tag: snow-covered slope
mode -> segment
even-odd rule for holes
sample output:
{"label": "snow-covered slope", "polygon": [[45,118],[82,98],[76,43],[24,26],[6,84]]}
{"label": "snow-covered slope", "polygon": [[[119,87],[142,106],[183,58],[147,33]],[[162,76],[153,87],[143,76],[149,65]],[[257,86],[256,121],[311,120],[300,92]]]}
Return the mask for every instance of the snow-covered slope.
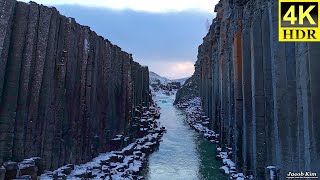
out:
{"label": "snow-covered slope", "polygon": [[155,95],[159,94],[157,95],[163,94],[168,96],[173,95],[177,92],[177,91],[185,82],[187,78],[178,79],[174,80],[170,80],[157,74],[153,72],[151,72],[149,73],[150,83],[150,88],[153,94]]}
{"label": "snow-covered slope", "polygon": [[180,82],[181,86],[182,84],[183,86],[186,81],[187,80],[191,77],[186,77],[188,78],[184,78],[172,80],[170,81],[176,82]]}
{"label": "snow-covered slope", "polygon": [[162,85],[166,85],[172,81],[155,73],[150,71],[149,74],[150,84],[158,84],[159,81]]}
{"label": "snow-covered slope", "polygon": [[158,74],[151,71],[149,73],[150,80],[150,84],[154,84],[160,81],[161,84],[165,85],[169,83],[175,82],[179,82],[182,85],[184,85],[185,81],[191,77],[189,77],[183,78],[171,80],[161,76]]}

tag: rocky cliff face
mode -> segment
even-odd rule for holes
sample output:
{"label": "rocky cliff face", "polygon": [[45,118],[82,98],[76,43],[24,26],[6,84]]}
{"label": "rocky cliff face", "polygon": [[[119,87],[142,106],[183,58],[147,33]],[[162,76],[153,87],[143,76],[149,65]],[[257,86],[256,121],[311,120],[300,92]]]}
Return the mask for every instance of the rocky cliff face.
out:
{"label": "rocky cliff face", "polygon": [[320,103],[320,77],[317,72],[320,68],[320,43],[278,43],[278,0],[221,0],[215,9],[217,16],[214,20],[207,35],[199,49],[197,65],[200,69],[200,93],[203,108],[210,119],[210,127],[221,134],[221,140],[222,146],[233,147],[233,161],[237,163],[237,169],[249,175],[253,174],[256,179],[262,179],[269,175],[271,167],[275,165],[277,177],[284,180],[288,171],[295,172],[311,171],[320,173],[320,132],[316,129],[320,129],[320,113],[319,109]]}
{"label": "rocky cliff face", "polygon": [[194,74],[191,77],[187,79],[181,88],[177,91],[175,101],[174,100],[174,105],[188,101],[188,100],[199,96],[200,86],[200,80],[201,82],[200,76],[201,70],[197,61],[195,65],[195,70]]}
{"label": "rocky cliff face", "polygon": [[74,19],[62,16],[56,9],[47,7],[33,3],[28,4],[11,0],[1,0],[0,5],[0,105],[0,163],[10,160],[20,161],[25,158],[34,157],[41,157],[44,169],[55,169],[67,163],[76,164],[87,161],[101,152],[109,150],[110,139],[115,135],[121,133],[127,134],[128,125],[133,113],[132,108],[136,106],[148,106],[150,101],[148,68],[140,65],[132,60],[132,56],[98,35],[88,27],[77,24]]}

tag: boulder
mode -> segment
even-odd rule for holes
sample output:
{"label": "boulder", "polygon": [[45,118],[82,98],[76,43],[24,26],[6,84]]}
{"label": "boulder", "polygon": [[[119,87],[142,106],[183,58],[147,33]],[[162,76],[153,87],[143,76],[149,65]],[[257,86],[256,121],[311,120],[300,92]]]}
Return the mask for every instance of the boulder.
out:
{"label": "boulder", "polygon": [[36,180],[37,178],[37,174],[38,170],[37,166],[31,164],[29,165],[20,166],[20,171],[22,175],[27,175],[31,176],[33,180]]}
{"label": "boulder", "polygon": [[3,165],[6,170],[5,175],[5,179],[12,179],[16,178],[17,174],[17,171],[19,167],[18,168],[18,164],[17,162],[9,161],[10,162],[5,162]]}
{"label": "boulder", "polygon": [[86,171],[79,173],[74,176],[76,177],[84,179],[93,178],[95,177],[92,173],[92,171]]}

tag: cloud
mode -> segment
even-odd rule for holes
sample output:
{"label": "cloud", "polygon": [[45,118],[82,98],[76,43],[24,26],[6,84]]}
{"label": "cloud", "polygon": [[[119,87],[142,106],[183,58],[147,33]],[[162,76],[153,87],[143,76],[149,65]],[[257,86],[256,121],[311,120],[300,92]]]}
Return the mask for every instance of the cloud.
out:
{"label": "cloud", "polygon": [[162,63],[161,61],[149,62],[148,65],[149,66],[149,70],[161,75],[162,76],[163,76],[170,79],[177,79],[182,78],[189,77],[193,74],[194,70],[194,62],[186,60],[171,60],[171,62]]}
{"label": "cloud", "polygon": [[[61,14],[70,17],[74,17],[78,23],[88,26],[98,34],[109,40],[120,47],[125,51],[133,54],[133,59],[143,65],[149,66],[149,69],[161,75],[174,79],[191,76],[194,70],[193,64],[197,59],[198,46],[202,43],[202,39],[207,33],[206,21],[211,20],[215,15],[204,11],[188,11],[164,13],[153,13],[141,11],[126,10],[120,11],[107,8],[82,6],[78,5],[55,5]],[[47,2],[53,2],[52,0],[44,0]],[[41,0],[35,0],[36,2],[41,3]],[[67,3],[75,0],[65,1]],[[55,3],[59,4],[57,0]],[[83,2],[80,0],[77,2]]]}
{"label": "cloud", "polygon": [[[218,0],[183,0],[185,1],[177,0],[34,0],[38,3],[49,5],[78,5],[92,7],[102,7],[114,9],[119,10],[124,10],[129,9],[129,10],[149,12],[157,13],[174,12],[178,12],[193,9],[191,10],[196,10],[208,12],[213,13],[214,5],[218,3]],[[26,2],[29,0],[21,0]]]}
{"label": "cloud", "polygon": [[81,24],[89,26],[100,35],[108,39],[114,44],[116,44],[125,51],[133,54],[133,59],[143,65],[147,65],[151,71],[154,71],[159,74],[174,79],[186,77],[192,75],[194,69],[193,65],[197,58],[198,46],[202,43],[202,39],[207,32],[205,24],[207,19],[212,19],[213,15],[209,13],[201,12],[185,11],[177,13],[169,13],[163,14],[132,11],[133,10],[118,11],[102,8],[95,8],[70,5],[55,6],[63,14],[70,17],[75,17],[77,21]]}

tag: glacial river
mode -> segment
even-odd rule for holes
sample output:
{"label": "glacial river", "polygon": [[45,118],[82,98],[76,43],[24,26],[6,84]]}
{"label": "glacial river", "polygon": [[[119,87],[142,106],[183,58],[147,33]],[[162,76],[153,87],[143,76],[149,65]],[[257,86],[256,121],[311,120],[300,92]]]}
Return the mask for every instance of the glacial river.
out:
{"label": "glacial river", "polygon": [[174,96],[167,96],[163,95],[155,98],[161,108],[161,117],[159,122],[167,128],[167,132],[163,137],[159,149],[150,155],[147,166],[144,171],[143,174],[147,180],[221,180],[225,180],[228,178],[219,172],[220,163],[215,159],[216,151],[215,145],[210,143],[189,127],[187,123],[184,122],[185,116],[183,111],[178,109],[173,106]]}

